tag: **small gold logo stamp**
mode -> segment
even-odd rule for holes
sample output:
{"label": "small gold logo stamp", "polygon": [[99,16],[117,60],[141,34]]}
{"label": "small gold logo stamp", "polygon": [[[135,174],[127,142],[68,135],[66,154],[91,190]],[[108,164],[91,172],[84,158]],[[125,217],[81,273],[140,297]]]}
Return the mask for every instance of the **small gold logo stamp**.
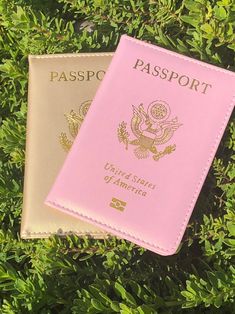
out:
{"label": "small gold logo stamp", "polygon": [[156,162],[162,157],[167,154],[171,154],[176,148],[175,144],[166,146],[163,151],[158,151],[157,146],[167,143],[173,136],[175,131],[179,128],[182,124],[178,122],[178,118],[176,117],[172,119],[169,118],[171,111],[169,105],[165,101],[159,100],[151,102],[146,111],[142,103],[137,107],[133,105],[133,115],[131,119],[130,125],[132,133],[136,138],[132,140],[129,139],[129,134],[127,130],[127,123],[123,121],[119,124],[117,131],[118,138],[120,143],[122,142],[125,146],[127,151],[129,144],[136,146],[134,150],[135,156],[139,159],[147,158],[149,156],[149,152],[153,154],[153,158]]}
{"label": "small gold logo stamp", "polygon": [[124,210],[127,203],[119,199],[113,197],[110,204],[110,207],[114,208],[118,210],[122,211]]}

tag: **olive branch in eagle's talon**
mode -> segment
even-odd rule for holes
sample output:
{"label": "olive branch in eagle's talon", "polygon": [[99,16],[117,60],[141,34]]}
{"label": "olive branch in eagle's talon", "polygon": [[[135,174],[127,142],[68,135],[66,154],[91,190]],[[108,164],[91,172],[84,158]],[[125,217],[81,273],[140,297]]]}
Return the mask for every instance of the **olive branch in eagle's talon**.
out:
{"label": "olive branch in eagle's talon", "polygon": [[118,137],[120,144],[122,141],[125,145],[125,148],[128,149],[129,139],[129,133],[128,133],[126,128],[127,122],[126,124],[123,120],[119,125],[117,130],[118,132]]}
{"label": "olive branch in eagle's talon", "polygon": [[66,118],[68,124],[69,132],[73,139],[73,140],[70,140],[67,135],[66,133],[62,132],[59,137],[59,140],[64,150],[67,152],[69,151],[73,143],[74,138],[75,139],[77,135],[83,120],[83,118],[78,115],[74,110],[71,110],[69,114],[64,114],[64,115]]}
{"label": "olive branch in eagle's talon", "polygon": [[60,134],[59,139],[61,145],[66,152],[68,152],[70,149],[73,143],[71,140],[69,140],[66,134],[66,132],[65,134],[64,132]]}

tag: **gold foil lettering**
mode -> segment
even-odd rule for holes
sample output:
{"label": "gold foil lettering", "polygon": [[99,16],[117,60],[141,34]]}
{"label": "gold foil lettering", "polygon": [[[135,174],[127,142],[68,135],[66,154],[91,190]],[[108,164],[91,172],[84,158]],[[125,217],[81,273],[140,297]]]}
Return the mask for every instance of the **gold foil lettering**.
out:
{"label": "gold foil lettering", "polygon": [[198,79],[193,79],[191,85],[190,84],[190,89],[194,89],[193,88],[197,91],[198,91],[197,88],[200,84],[200,81],[196,80]]}
{"label": "gold foil lettering", "polygon": [[66,78],[65,72],[61,72],[61,74],[58,80],[59,81],[63,80],[64,81],[68,81],[67,76]]}
{"label": "gold foil lettering", "polygon": [[53,71],[49,73],[51,74],[50,77],[50,81],[54,81],[55,78],[58,77],[58,72]]}
{"label": "gold foil lettering", "polygon": [[56,71],[50,71],[49,74],[49,80],[52,82],[68,82],[66,81],[74,82],[98,80],[101,81],[103,78],[105,74],[105,72],[104,70],[100,70],[96,71],[91,70],[81,71],[83,70],[77,71],[71,70],[73,71],[64,71],[60,72]]}
{"label": "gold foil lettering", "polygon": [[[179,84],[182,86],[187,86],[188,85],[190,80],[188,76],[184,75],[182,75],[179,79]],[[182,80],[186,78],[186,81],[185,82],[181,82],[184,81]]]}
{"label": "gold foil lettering", "polygon": [[179,78],[178,77],[178,73],[177,73],[173,71],[172,71],[168,80],[169,82],[173,79]]}
{"label": "gold foil lettering", "polygon": [[190,76],[183,74],[181,74],[173,70],[170,70],[166,68],[161,68],[161,67],[157,65],[153,65],[150,63],[138,58],[135,63],[133,67],[133,69],[138,70],[144,73],[157,77],[161,79],[165,79],[169,82],[171,83],[175,83],[183,87],[188,87],[190,90],[205,94],[208,92],[209,88],[212,88],[212,85],[208,83],[204,82],[201,81],[195,78],[190,78]]}
{"label": "gold foil lettering", "polygon": [[210,84],[208,84],[204,82],[201,84],[206,86],[205,87],[202,92],[204,95],[206,92],[207,87],[213,88],[212,87],[212,85]]}
{"label": "gold foil lettering", "polygon": [[90,81],[91,78],[94,77],[95,73],[94,71],[87,71],[87,81]]}

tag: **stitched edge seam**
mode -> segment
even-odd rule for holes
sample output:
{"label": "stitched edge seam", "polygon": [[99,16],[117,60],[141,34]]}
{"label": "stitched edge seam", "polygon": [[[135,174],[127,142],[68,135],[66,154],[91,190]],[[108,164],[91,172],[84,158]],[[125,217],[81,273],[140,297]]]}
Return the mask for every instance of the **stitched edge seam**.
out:
{"label": "stitched edge seam", "polygon": [[79,53],[79,56],[76,52],[74,55],[70,54],[52,55],[29,55],[30,58],[35,59],[46,59],[55,58],[53,59],[60,58],[72,58],[89,57],[99,57],[112,56],[115,54],[113,53]]}
{"label": "stitched edge seam", "polygon": [[22,236],[39,235],[59,235],[76,234],[81,236],[86,235],[94,236],[101,235],[105,235],[108,233],[104,231],[99,232],[81,231],[79,232],[75,230],[70,230],[72,231],[56,232],[45,231],[41,232],[22,232],[21,234]]}
{"label": "stitched edge seam", "polygon": [[152,244],[146,241],[142,240],[137,237],[126,232],[109,225],[103,222],[97,220],[93,218],[78,212],[73,209],[66,207],[60,204],[53,201],[47,200],[47,203],[49,203],[55,206],[60,208],[64,211],[68,211],[74,214],[79,217],[83,217],[88,219],[89,220],[97,223],[102,226],[105,226],[111,229],[119,232],[130,237],[148,245],[159,249],[163,251],[170,251],[154,244]]}
{"label": "stitched edge seam", "polygon": [[151,49],[160,51],[161,52],[172,56],[177,58],[185,60],[185,61],[197,64],[203,67],[210,68],[208,69],[228,74],[233,77],[235,77],[235,73],[229,70],[218,67],[218,66],[194,59],[190,57],[183,55],[173,51],[168,50],[168,49],[157,46],[153,44],[147,43],[131,37],[124,35],[124,38],[129,41],[141,46],[144,46]]}

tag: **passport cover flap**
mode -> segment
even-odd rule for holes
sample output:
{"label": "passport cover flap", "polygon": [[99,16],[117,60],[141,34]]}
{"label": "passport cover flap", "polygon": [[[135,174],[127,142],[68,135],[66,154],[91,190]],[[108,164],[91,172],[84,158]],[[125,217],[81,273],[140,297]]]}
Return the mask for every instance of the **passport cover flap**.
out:
{"label": "passport cover flap", "polygon": [[47,237],[55,233],[60,234],[75,233],[79,235],[89,234],[95,237],[104,237],[106,232],[96,227],[81,220],[77,220],[44,204],[44,200],[68,152],[90,105],[91,101],[97,89],[112,58],[113,53],[79,53],[75,54],[65,54],[29,56],[29,75],[26,150],[23,201],[23,207],[21,229],[21,238],[34,238]]}
{"label": "passport cover flap", "polygon": [[97,92],[81,130],[46,199],[45,203],[71,215],[90,222],[114,234],[160,254],[167,255],[175,253],[184,233],[185,229],[234,106],[234,95],[235,77],[234,73],[133,38],[123,34],[109,68]]}

